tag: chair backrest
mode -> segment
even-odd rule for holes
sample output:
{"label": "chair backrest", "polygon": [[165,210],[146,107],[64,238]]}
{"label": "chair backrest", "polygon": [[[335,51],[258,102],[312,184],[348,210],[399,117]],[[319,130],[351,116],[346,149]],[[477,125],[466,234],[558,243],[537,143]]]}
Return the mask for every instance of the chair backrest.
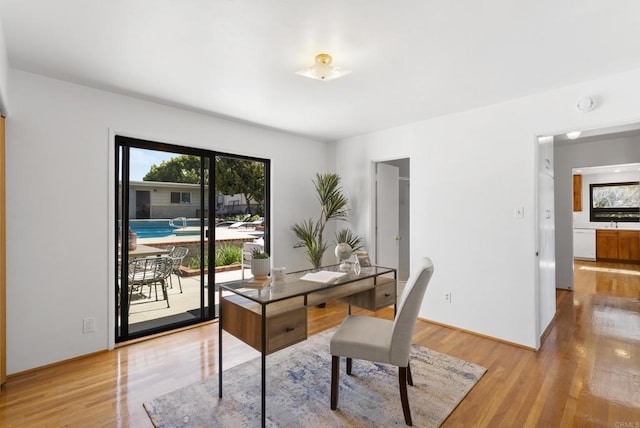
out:
{"label": "chair backrest", "polygon": [[170,255],[171,258],[175,258],[182,259],[188,254],[189,250],[187,247],[176,247]]}
{"label": "chair backrest", "polygon": [[161,279],[165,279],[171,272],[173,265],[172,259],[168,256],[151,256],[153,257],[142,258],[131,260],[129,264],[129,285],[141,285],[155,282]]}
{"label": "chair backrest", "polygon": [[390,354],[390,363],[402,367],[406,367],[409,356],[411,342],[419,310],[423,300],[426,289],[434,271],[433,262],[427,257],[421,259],[417,267],[408,280],[399,302],[397,314],[394,321]]}
{"label": "chair backrest", "polygon": [[174,264],[172,258],[168,256],[161,256],[156,258],[155,264],[154,268],[155,268],[157,278],[162,279],[166,279],[172,272]]}

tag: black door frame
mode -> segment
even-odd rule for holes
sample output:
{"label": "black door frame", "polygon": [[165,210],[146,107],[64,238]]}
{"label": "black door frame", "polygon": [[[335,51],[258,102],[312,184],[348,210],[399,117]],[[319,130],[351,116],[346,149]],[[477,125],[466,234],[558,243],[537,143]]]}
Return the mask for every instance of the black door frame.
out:
{"label": "black door frame", "polygon": [[[115,341],[120,342],[175,329],[214,319],[218,316],[215,309],[215,269],[207,269],[207,284],[214,284],[214,287],[205,292],[204,270],[200,275],[201,292],[200,297],[200,318],[165,325],[134,333],[129,333],[128,314],[119,312],[118,308],[126,308],[128,304],[128,292],[119,293],[118,278],[127,278],[128,255],[127,251],[122,252],[122,260],[119,264],[118,242],[122,242],[123,249],[128,243],[128,238],[129,222],[130,154],[128,149],[136,148],[199,156],[201,160],[201,177],[205,176],[205,169],[209,168],[209,178],[207,183],[201,179],[200,189],[201,227],[200,242],[201,266],[204,266],[204,254],[208,255],[208,266],[214,267],[216,230],[215,225],[216,206],[215,189],[215,169],[212,164],[218,156],[242,160],[263,162],[265,175],[264,220],[264,243],[266,252],[270,252],[269,244],[270,216],[270,160],[248,156],[139,139],[120,135],[115,135],[115,237],[115,259],[116,285],[115,290],[116,306]],[[205,218],[209,226],[209,236],[205,238],[204,223]],[[208,185],[208,205],[205,207],[205,185]],[[120,212],[122,214],[121,227],[119,227]],[[205,296],[207,300],[205,307]]]}

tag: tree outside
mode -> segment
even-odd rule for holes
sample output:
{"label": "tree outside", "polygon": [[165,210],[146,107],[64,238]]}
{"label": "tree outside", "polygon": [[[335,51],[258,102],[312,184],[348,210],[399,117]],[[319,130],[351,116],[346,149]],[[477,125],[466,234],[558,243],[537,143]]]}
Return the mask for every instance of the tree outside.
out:
{"label": "tree outside", "polygon": [[[216,191],[221,194],[228,195],[239,194],[243,195],[246,201],[246,212],[251,214],[251,205],[252,201],[260,206],[260,211],[264,212],[262,207],[264,200],[265,187],[264,166],[261,162],[218,156],[215,160]],[[143,177],[143,181],[150,181],[200,184],[200,166],[201,158],[193,155],[179,155],[158,165],[152,165],[149,172]],[[205,183],[208,179],[208,169],[205,169]]]}

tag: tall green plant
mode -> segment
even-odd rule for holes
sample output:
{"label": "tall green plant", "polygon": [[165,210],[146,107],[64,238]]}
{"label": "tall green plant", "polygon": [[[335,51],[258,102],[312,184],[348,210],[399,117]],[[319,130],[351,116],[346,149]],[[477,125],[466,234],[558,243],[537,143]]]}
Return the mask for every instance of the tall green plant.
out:
{"label": "tall green plant", "polygon": [[293,225],[292,230],[299,241],[294,246],[294,248],[304,248],[306,257],[315,269],[321,266],[323,256],[327,248],[327,244],[324,240],[323,235],[327,223],[332,220],[346,220],[347,216],[347,208],[348,200],[344,195],[340,186],[340,177],[334,173],[321,174],[317,173],[313,181],[318,200],[320,204],[320,215],[318,220],[307,219]]}

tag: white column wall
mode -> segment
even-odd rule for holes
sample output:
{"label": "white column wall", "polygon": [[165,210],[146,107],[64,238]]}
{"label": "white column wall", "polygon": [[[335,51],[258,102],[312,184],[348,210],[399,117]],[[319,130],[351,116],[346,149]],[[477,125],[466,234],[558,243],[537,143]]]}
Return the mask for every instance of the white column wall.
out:
{"label": "white column wall", "polygon": [[[555,313],[555,302],[553,298],[540,302],[540,308],[536,307],[536,223],[535,172],[536,136],[637,121],[640,117],[638,105],[640,69],[621,74],[474,110],[413,123],[400,127],[342,140],[336,143],[337,170],[354,207],[351,220],[357,232],[371,237],[371,204],[370,165],[373,161],[411,157],[411,255],[413,264],[420,256],[431,256],[435,265],[435,273],[420,312],[421,317],[533,348],[541,332],[536,326],[537,314]],[[587,95],[597,95],[601,105],[585,115],[574,108],[576,100]],[[515,207],[524,207],[525,219],[515,219],[513,213]],[[451,292],[452,304],[444,303],[444,292]]]}
{"label": "white column wall", "polygon": [[[9,74],[10,114],[7,119],[7,367],[10,374],[108,348],[111,332],[108,325],[114,321],[108,302],[113,299],[113,259],[110,229],[114,217],[109,199],[113,192],[109,185],[109,176],[113,181],[112,138],[114,133],[171,143],[271,159],[272,252],[274,264],[294,269],[305,266],[303,252],[292,248],[295,240],[289,226],[303,218],[317,215],[316,202],[311,181],[316,171],[323,172],[327,169],[327,144],[263,128],[251,126],[10,69]],[[96,333],[82,334],[82,319],[86,317],[95,317]]]}

